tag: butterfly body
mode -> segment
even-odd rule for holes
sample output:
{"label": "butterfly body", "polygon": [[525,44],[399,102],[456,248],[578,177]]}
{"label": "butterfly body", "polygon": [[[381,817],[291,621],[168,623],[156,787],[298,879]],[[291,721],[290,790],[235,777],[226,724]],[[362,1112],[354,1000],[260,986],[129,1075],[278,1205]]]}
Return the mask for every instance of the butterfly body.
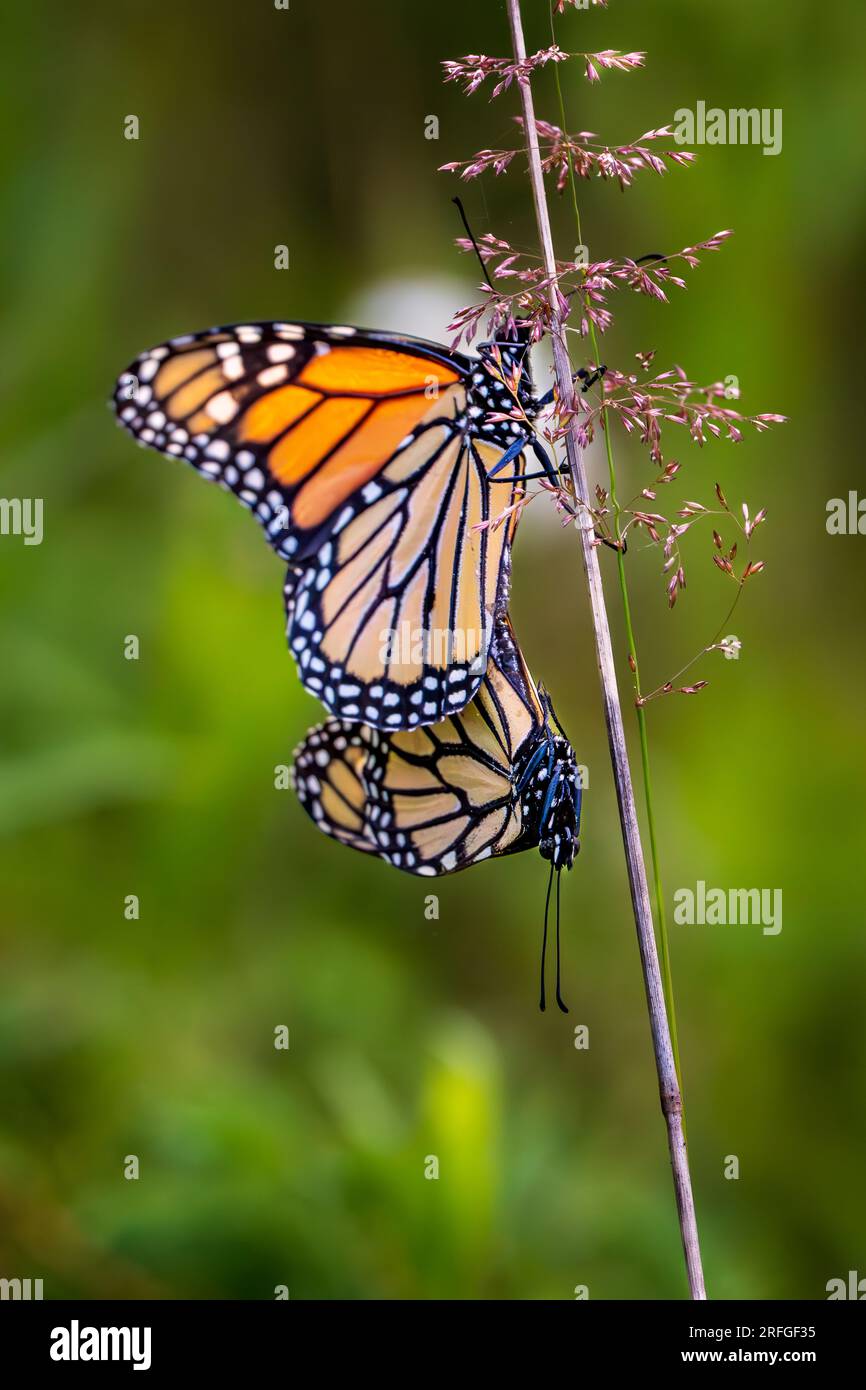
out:
{"label": "butterfly body", "polygon": [[533,828],[531,832],[543,858],[550,861],[554,869],[571,868],[579,846],[579,833],[581,798],[580,778],[573,750],[568,740],[546,728],[545,737],[531,753],[529,774],[518,778],[517,786],[521,788],[522,811],[524,826]]}
{"label": "butterfly body", "polygon": [[[494,625],[507,607],[511,544],[516,523],[511,508],[522,492],[522,446],[532,435],[524,420],[489,418],[514,411],[515,398],[530,418],[535,409],[525,338],[482,346],[478,358],[451,352],[437,344],[342,326],[275,322],[220,328],[180,338],[143,353],[119,380],[114,399],[119,421],[140,443],[186,462],[233,493],[256,517],[274,551],[290,565],[286,586],[287,636],[303,682],[335,715],[391,730],[433,723],[470,702],[483,679]],[[500,487],[493,473],[506,453],[511,477]],[[409,649],[393,640],[408,629]]]}

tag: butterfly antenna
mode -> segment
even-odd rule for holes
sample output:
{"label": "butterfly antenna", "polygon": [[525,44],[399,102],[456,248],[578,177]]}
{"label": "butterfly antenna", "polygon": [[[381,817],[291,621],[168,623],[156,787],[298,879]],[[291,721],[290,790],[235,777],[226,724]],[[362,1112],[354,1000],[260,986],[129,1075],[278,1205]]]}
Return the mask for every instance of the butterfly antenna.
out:
{"label": "butterfly antenna", "polygon": [[561,868],[556,872],[556,1001],[558,1006],[563,1013],[569,1013],[568,1009],[562,998],[561,991],[561,979],[560,966],[561,962],[560,941],[560,896]]}
{"label": "butterfly antenna", "polygon": [[494,291],[494,287],[479,248],[478,244],[469,224],[465,210],[462,201],[459,197],[455,196],[452,200],[459,212],[463,225],[476,253],[482,272],[490,289]]}
{"label": "butterfly antenna", "polygon": [[546,1010],[545,976],[545,967],[548,925],[548,916],[554,869],[552,861],[551,868],[547,889],[545,905],[543,936],[541,956],[540,987],[540,1000],[539,1007],[542,1012]]}

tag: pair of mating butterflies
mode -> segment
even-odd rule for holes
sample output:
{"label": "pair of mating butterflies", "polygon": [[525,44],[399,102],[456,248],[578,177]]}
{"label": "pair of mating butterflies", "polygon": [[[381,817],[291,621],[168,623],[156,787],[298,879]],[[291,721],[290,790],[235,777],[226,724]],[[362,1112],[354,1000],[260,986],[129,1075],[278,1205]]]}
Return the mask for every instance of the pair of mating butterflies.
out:
{"label": "pair of mating butterflies", "polygon": [[288,569],[285,590],[288,641],[305,688],[322,701],[332,717],[311,731],[294,756],[294,784],[301,803],[322,832],[417,875],[441,875],[490,857],[537,846],[553,873],[571,865],[579,847],[580,785],[573,750],[559,727],[547,695],[535,686],[507,617],[511,548],[526,477],[524,450],[536,445],[524,424],[494,417],[512,412],[515,402],[506,382],[517,369],[517,397],[529,418],[537,410],[528,365],[528,336],[519,328],[510,340],[482,346],[473,359],[424,341],[346,327],[276,322],[207,330],[146,351],[118,380],[114,401],[119,420],[139,443],[183,460],[236,495],[255,517]]}

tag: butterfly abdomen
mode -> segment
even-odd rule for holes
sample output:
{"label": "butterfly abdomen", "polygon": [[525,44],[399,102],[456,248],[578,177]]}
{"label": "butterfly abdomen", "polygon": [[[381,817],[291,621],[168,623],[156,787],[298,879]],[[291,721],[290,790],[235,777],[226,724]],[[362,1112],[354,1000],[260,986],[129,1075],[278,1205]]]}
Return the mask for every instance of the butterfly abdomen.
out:
{"label": "butterfly abdomen", "polygon": [[573,750],[566,739],[545,730],[544,741],[530,749],[522,768],[518,770],[518,787],[522,784],[521,803],[524,832],[538,848],[543,858],[550,860],[556,869],[570,868],[580,847],[579,836],[581,801],[581,781]]}

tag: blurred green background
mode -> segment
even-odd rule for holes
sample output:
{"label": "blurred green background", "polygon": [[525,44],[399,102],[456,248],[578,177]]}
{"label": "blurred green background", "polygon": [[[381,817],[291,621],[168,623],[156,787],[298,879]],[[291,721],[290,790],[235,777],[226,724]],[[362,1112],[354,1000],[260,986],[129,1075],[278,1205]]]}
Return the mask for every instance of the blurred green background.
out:
{"label": "blurred green background", "polygon": [[[466,98],[438,78],[441,57],[509,51],[503,5],[291,2],[291,8],[197,0],[91,4],[14,7],[7,13],[2,108],[3,496],[45,498],[44,544],[0,538],[2,905],[0,1275],[44,1278],[46,1297],[270,1298],[280,1283],[296,1298],[558,1298],[682,1298],[685,1284],[576,540],[539,501],[528,512],[516,547],[513,616],[532,668],[548,684],[589,778],[582,855],[563,888],[566,1019],[535,1007],[545,869],[532,853],[441,881],[439,921],[423,916],[430,886],[328,842],[272,776],[321,711],[301,690],[283,640],[279,565],[236,505],[186,470],[132,446],[105,409],[114,376],[146,345],[213,323],[276,317],[348,321],[442,337],[451,311],[474,298],[478,272],[455,251],[454,181],[436,165],[514,140],[515,95]],[[866,1268],[864,1070],[863,537],[826,534],[826,502],[861,485],[858,382],[864,219],[863,7],[617,0],[559,22],[566,49],[648,49],[647,70],[588,87],[576,66],[562,70],[572,124],[621,142],[696,104],[783,108],[785,145],[776,159],[753,147],[703,148],[693,169],[639,178],[627,196],[598,180],[581,189],[585,235],[593,257],[676,249],[730,226],[737,236],[663,306],[623,295],[605,355],[620,367],[650,346],[703,381],[736,374],[746,410],[782,410],[792,422],[740,446],[668,444],[684,464],[677,496],[711,501],[713,482],[770,514],[754,553],[768,564],[735,616],[741,659],[707,658],[703,694],[657,702],[650,719],[666,886],[782,887],[785,926],[775,938],[754,927],[671,927],[694,1183],[711,1297],[824,1298],[827,1279]],[[729,595],[701,536],[690,547],[689,591],[669,614],[656,555],[635,545],[629,559],[646,684],[660,684],[715,632]],[[474,225],[533,247],[529,194],[518,161],[511,175],[465,188]],[[651,479],[648,459],[625,440],[617,448],[626,498]],[[525,0],[529,48],[549,43],[545,5]],[[554,208],[560,250],[575,242],[566,204]],[[549,71],[537,86],[538,113],[556,119]],[[274,270],[274,245],[289,245],[291,270]],[[140,661],[123,659],[125,635],[139,635]],[[139,115],[140,140],[123,139],[125,115]],[[124,919],[125,895],[140,895],[140,920]],[[140,1180],[123,1179],[125,1155],[139,1155]],[[575,1025],[589,1026],[590,1049],[574,1049]],[[739,1156],[740,1180],[724,1179],[725,1156]],[[440,1180],[425,1180],[425,1156],[439,1156]],[[288,1052],[273,1047],[277,1025],[291,1029]],[[439,116],[440,140],[424,139],[427,115]],[[623,656],[614,584],[610,607]]]}

